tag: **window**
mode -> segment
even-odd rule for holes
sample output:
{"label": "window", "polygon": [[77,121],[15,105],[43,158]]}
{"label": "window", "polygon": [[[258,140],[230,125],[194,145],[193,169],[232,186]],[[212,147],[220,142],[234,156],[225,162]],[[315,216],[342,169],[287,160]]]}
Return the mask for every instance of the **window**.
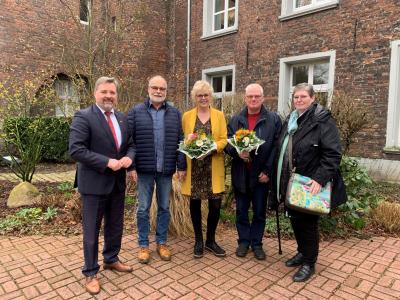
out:
{"label": "window", "polygon": [[80,0],[80,20],[81,24],[88,25],[89,23],[90,16],[91,0]]}
{"label": "window", "polygon": [[340,0],[282,0],[281,15],[279,18],[282,21],[300,16],[307,14],[313,13],[319,11],[329,9],[338,6]]}
{"label": "window", "polygon": [[113,16],[111,20],[111,24],[112,28],[116,33],[117,30],[117,23],[116,16]]}
{"label": "window", "polygon": [[400,151],[400,40],[396,40],[391,42],[391,55],[390,76],[389,87],[388,110],[387,124],[386,145],[385,150]]}
{"label": "window", "polygon": [[202,75],[202,79],[208,81],[212,86],[214,90],[214,106],[219,109],[222,109],[222,100],[224,96],[232,94],[234,92],[235,72],[235,65],[227,66],[203,70]]}
{"label": "window", "polygon": [[203,39],[214,37],[231,33],[237,31],[238,25],[238,0],[203,0]]}
{"label": "window", "polygon": [[284,114],[289,113],[291,101],[291,96],[293,88],[296,84],[305,82],[313,85],[314,88],[320,101],[325,102],[324,104],[329,105],[329,97],[332,93],[333,89],[335,58],[335,51],[329,51],[327,52],[323,52],[285,58],[280,60],[279,88],[278,105],[278,111]]}
{"label": "window", "polygon": [[55,111],[55,116],[72,116],[78,107],[79,105],[79,97],[76,88],[71,80],[67,76],[63,75],[59,75],[57,79],[54,82],[54,88],[56,93],[60,100],[60,102],[56,104]]}

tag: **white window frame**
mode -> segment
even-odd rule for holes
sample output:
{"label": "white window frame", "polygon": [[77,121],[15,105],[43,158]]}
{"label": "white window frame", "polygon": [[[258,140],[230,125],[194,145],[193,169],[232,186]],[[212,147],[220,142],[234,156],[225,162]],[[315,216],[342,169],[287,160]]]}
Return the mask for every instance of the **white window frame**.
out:
{"label": "white window frame", "polygon": [[[215,76],[225,76],[223,77],[222,88],[222,92],[214,93],[213,92],[213,97],[216,98],[222,98],[225,96],[229,95],[233,95],[235,92],[235,81],[236,65],[232,64],[234,65],[221,66],[221,67],[210,68],[202,70],[202,80],[204,80],[208,82],[212,85],[212,78]],[[232,91],[228,92],[224,92],[226,89],[226,75],[232,75]]]}
{"label": "white window frame", "polygon": [[[201,38],[204,40],[221,36],[228,34],[234,33],[238,31],[238,4],[239,0],[236,0],[234,8],[228,8],[228,0],[225,0],[225,8],[224,13],[225,17],[224,19],[225,29],[215,30],[214,29],[215,22],[214,17],[216,14],[214,10],[215,4],[215,0],[203,0],[203,34]],[[232,11],[230,10],[235,10],[235,21],[233,26],[227,28],[228,20],[228,11]]]}
{"label": "white window frame", "polygon": [[80,17],[81,4],[79,0],[79,14],[80,23],[84,25],[89,25],[89,23],[91,16],[91,1],[93,0],[86,0],[87,4],[88,12],[88,21],[83,21],[85,20],[80,19],[81,15]]}
{"label": "white window frame", "polygon": [[391,53],[390,74],[388,104],[387,127],[386,141],[385,150],[392,151],[400,152],[400,40],[396,40],[391,42]]}
{"label": "white window frame", "polygon": [[[314,60],[310,62],[296,63],[292,64],[290,70],[290,82],[291,92],[294,87],[293,80],[293,66],[308,66],[308,83],[313,85],[315,91],[320,92],[328,92],[329,90],[329,84],[314,84],[311,79],[313,78],[314,72],[314,65],[322,62],[326,62],[326,58],[322,60]],[[329,82],[329,77],[328,80]]]}
{"label": "white window frame", "polygon": [[[57,95],[62,101],[62,110],[59,105],[56,105],[55,110],[54,112],[56,117],[69,117],[73,116],[76,107],[79,103],[79,97],[75,87],[70,79],[64,78],[57,78],[54,82],[54,89]],[[67,85],[68,95],[59,95],[58,91],[55,86],[58,82],[65,82],[61,84]],[[72,101],[75,104],[77,105],[72,105]]]}
{"label": "white window frame", "polygon": [[[321,52],[302,55],[289,57],[284,58],[280,59],[279,84],[278,101],[278,111],[285,115],[289,113],[290,103],[291,99],[290,98],[292,88],[293,66],[296,65],[317,63],[321,61],[329,61],[329,67],[328,84],[318,85],[315,86],[317,92],[321,91],[326,92],[331,96],[333,91],[334,81],[334,75],[336,52],[335,50],[330,50],[332,51]],[[330,104],[330,97],[328,99],[328,107]],[[309,74],[313,71],[309,69]]]}
{"label": "white window frame", "polygon": [[340,0],[312,0],[312,3],[308,5],[296,8],[295,5],[296,0],[282,0],[281,13],[279,20],[283,21],[294,18],[313,13],[333,8],[339,5]]}

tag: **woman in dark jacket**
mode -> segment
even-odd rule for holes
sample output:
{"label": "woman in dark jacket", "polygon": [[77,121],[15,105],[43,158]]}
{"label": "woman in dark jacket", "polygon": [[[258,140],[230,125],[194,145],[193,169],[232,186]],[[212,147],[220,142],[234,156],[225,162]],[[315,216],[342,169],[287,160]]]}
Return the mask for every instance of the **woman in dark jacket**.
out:
{"label": "woman in dark jacket", "polygon": [[[330,112],[315,102],[315,97],[312,85],[303,83],[295,86],[293,93],[293,102],[295,109],[284,123],[278,143],[276,179],[274,183],[275,197],[279,203],[284,201],[291,171],[289,167],[288,142],[290,134],[292,138],[292,164],[297,173],[311,178],[309,183],[311,193],[316,194],[331,180],[333,187],[331,208],[335,207],[347,200],[343,181],[339,172],[339,168],[342,154],[338,130]],[[319,216],[293,210],[286,207],[287,216],[289,216],[298,246],[298,253],[286,262],[286,266],[291,267],[301,266],[292,278],[296,282],[302,282],[308,280],[315,271],[315,266],[319,250],[319,237],[318,224]]]}

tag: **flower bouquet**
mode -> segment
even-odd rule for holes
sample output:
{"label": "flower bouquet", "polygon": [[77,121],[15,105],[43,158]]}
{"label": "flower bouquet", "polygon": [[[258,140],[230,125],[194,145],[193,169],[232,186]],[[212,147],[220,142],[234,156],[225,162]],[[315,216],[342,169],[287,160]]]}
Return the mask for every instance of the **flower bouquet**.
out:
{"label": "flower bouquet", "polygon": [[191,159],[195,158],[196,159],[201,159],[205,157],[212,151],[217,149],[216,144],[212,136],[208,135],[203,132],[198,133],[193,133],[189,134],[185,140],[180,142],[178,150],[186,155]]}
{"label": "flower bouquet", "polygon": [[229,140],[228,138],[228,143],[234,147],[238,153],[239,154],[244,151],[250,152],[251,151],[255,149],[256,149],[256,153],[257,155],[257,150],[259,146],[263,144],[265,141],[257,137],[255,131],[251,131],[246,129],[240,129],[235,132],[235,133]]}

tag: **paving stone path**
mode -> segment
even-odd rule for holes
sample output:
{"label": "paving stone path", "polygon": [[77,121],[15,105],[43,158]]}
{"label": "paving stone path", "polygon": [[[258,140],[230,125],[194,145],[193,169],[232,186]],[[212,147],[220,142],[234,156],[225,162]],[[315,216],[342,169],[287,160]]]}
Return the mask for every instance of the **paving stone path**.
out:
{"label": "paving stone path", "polygon": [[[99,277],[103,287],[101,293],[94,297],[85,292],[81,268],[83,260],[82,253],[82,236],[52,236],[0,237],[0,299],[186,299],[354,299],[400,299],[400,239],[380,237],[375,237],[369,240],[349,239],[321,243],[321,250],[315,275],[306,283],[292,283],[293,269],[285,267],[284,262],[295,253],[296,245],[293,240],[283,241],[283,256],[277,253],[277,239],[265,239],[265,247],[268,256],[266,261],[257,261],[250,252],[246,258],[237,258],[234,254],[236,246],[236,233],[232,230],[219,234],[219,240],[228,253],[227,258],[218,258],[208,253],[201,259],[192,259],[192,240],[185,238],[170,238],[170,245],[174,254],[171,262],[162,262],[154,251],[149,265],[138,264],[136,254],[138,250],[136,237],[133,233],[125,234],[120,259],[134,267],[134,273],[121,275],[115,272],[100,270]],[[37,174],[33,181],[61,182],[74,180],[75,171],[57,173]],[[14,174],[0,174],[0,180],[19,181]],[[150,248],[156,249],[153,243]]]}
{"label": "paving stone path", "polygon": [[[123,247],[120,258],[134,267],[134,273],[121,275],[113,271],[100,270],[99,277],[103,288],[98,296],[92,297],[84,291],[83,278],[81,273],[82,259],[82,236],[65,237],[57,236],[0,237],[0,299],[196,299],[400,299],[400,239],[379,237],[368,240],[351,239],[322,242],[316,275],[307,283],[293,283],[291,279],[294,269],[285,267],[283,262],[295,252],[295,243],[292,239],[283,242],[284,255],[277,254],[277,240],[265,238],[265,246],[268,256],[266,261],[256,261],[251,252],[245,259],[237,258],[234,254],[236,243],[236,235],[234,231],[228,231],[223,234],[219,233],[219,240],[228,253],[227,258],[218,258],[208,253],[201,259],[192,259],[192,240],[184,238],[170,238],[170,245],[174,254],[171,262],[161,261],[153,250],[150,265],[139,264],[136,259],[137,248],[136,237],[132,234],[124,236]],[[151,244],[150,248],[155,249],[155,245]]]}
{"label": "paving stone path", "polygon": [[[71,170],[73,171],[58,172],[54,173],[36,173],[34,174],[32,182],[64,182],[68,181],[73,183],[75,175],[75,170]],[[19,182],[20,180],[15,174],[11,173],[1,173],[0,176],[0,180],[7,180],[13,182]]]}

